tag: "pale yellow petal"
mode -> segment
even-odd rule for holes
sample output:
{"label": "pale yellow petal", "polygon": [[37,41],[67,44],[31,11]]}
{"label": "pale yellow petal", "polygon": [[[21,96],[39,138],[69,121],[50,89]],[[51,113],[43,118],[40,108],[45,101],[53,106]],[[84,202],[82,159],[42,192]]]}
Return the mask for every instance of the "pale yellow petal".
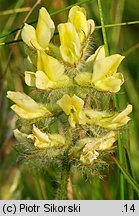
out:
{"label": "pale yellow petal", "polygon": [[98,125],[102,126],[102,127],[115,130],[116,129],[127,124],[129,122],[130,118],[128,115],[132,112],[132,105],[128,105],[127,108],[120,113],[116,114],[113,114],[113,116],[107,118],[101,119],[98,123]]}
{"label": "pale yellow petal", "polygon": [[58,134],[51,134],[42,132],[41,130],[34,125],[33,124],[33,129],[32,134],[31,134],[27,137],[30,138],[34,140],[34,145],[39,148],[41,149],[45,148],[45,149],[53,147],[60,147],[65,145],[65,139],[62,135]]}
{"label": "pale yellow petal", "polygon": [[61,44],[60,49],[61,55],[64,61],[69,64],[73,65],[77,64],[81,57],[81,46],[79,37],[77,33],[73,24],[71,23],[66,23],[64,24],[60,24],[59,23],[58,28]]}
{"label": "pale yellow petal", "polygon": [[69,95],[65,94],[61,99],[57,101],[57,103],[67,115],[69,115],[71,110],[72,104],[71,99]]}
{"label": "pale yellow petal", "polygon": [[38,128],[34,125],[33,126],[32,134],[28,135],[28,138],[31,138],[34,142],[34,146],[38,148],[43,149],[45,148],[46,149],[50,147],[50,144],[51,142],[47,134],[43,132]]}
{"label": "pale yellow petal", "polygon": [[90,19],[87,21],[88,29],[88,33],[89,35],[93,33],[95,29],[95,24],[94,20]]}
{"label": "pale yellow petal", "polygon": [[[132,111],[132,105],[130,104],[128,105],[127,106],[121,113],[119,113],[112,121],[112,123],[120,122],[124,120],[126,116],[128,116]],[[127,123],[127,120],[124,121]]]}
{"label": "pale yellow petal", "polygon": [[54,81],[58,81],[61,77],[65,70],[64,67],[64,65],[63,65],[56,59],[50,56],[47,56],[47,74],[49,78],[50,76],[50,79]]}
{"label": "pale yellow petal", "polygon": [[79,112],[78,115],[78,123],[82,125],[85,125],[87,123],[87,119],[85,114],[83,110]]}
{"label": "pale yellow petal", "polygon": [[86,12],[84,8],[77,6],[75,6],[71,8],[69,14],[69,22],[73,23],[78,34],[80,39],[81,43],[85,41],[88,37],[94,30],[95,25],[93,20],[91,20],[91,19],[87,21],[86,16]]}
{"label": "pale yellow petal", "polygon": [[44,7],[42,7],[39,12],[38,22],[37,25],[36,30],[36,34],[38,42],[42,48],[46,49],[46,48],[48,45],[54,33],[55,27],[53,22],[50,16],[47,11]]}
{"label": "pale yellow petal", "polygon": [[39,149],[47,149],[51,146],[48,145],[50,144],[45,142],[40,142],[36,137],[34,144],[34,146],[38,148]]}
{"label": "pale yellow petal", "polygon": [[86,122],[86,117],[82,110],[83,109],[84,101],[80,98],[78,96],[74,95],[71,97],[69,95],[65,94],[57,103],[67,115],[69,115],[68,119],[70,126],[74,128],[75,126],[75,124],[85,124]]}
{"label": "pale yellow petal", "polygon": [[98,48],[95,52],[95,53],[90,56],[86,61],[86,66],[85,64],[86,68],[86,71],[92,72],[93,70],[93,66],[95,61],[105,58],[105,51],[104,46],[102,46],[98,47]]}
{"label": "pale yellow petal", "polygon": [[71,113],[68,119],[69,123],[72,128],[75,128],[75,126],[77,122],[76,122],[74,117],[72,113]]}
{"label": "pale yellow petal", "polygon": [[33,124],[33,128],[32,132],[35,137],[37,137],[37,139],[41,142],[51,143],[50,142],[50,140],[47,134],[43,132],[39,129]]}
{"label": "pale yellow petal", "polygon": [[88,26],[86,18],[86,15],[79,6],[76,6],[72,8],[71,9],[69,13],[69,22],[73,23],[78,34],[80,39],[81,43],[83,42],[86,37],[87,39],[88,31]]}
{"label": "pale yellow petal", "polygon": [[17,141],[21,143],[25,142],[25,139],[27,142],[28,135],[24,133],[23,133],[17,129],[15,129],[14,131],[13,129],[14,136],[17,140]]}
{"label": "pale yellow petal", "polygon": [[45,70],[46,61],[45,60],[47,59],[44,59],[48,56],[47,55],[45,52],[38,50],[37,51],[37,70],[40,71],[38,70],[43,71],[45,72],[46,68]]}
{"label": "pale yellow petal", "polygon": [[85,8],[81,7],[76,5],[77,6],[74,6],[70,9],[69,14],[68,16],[69,20],[73,22],[77,12],[82,12],[86,17],[86,12]]}
{"label": "pale yellow petal", "polygon": [[32,112],[30,112],[26,110],[15,104],[11,106],[11,108],[19,117],[27,120],[30,119],[38,118],[46,115],[47,114],[49,113],[45,111],[46,110],[41,109],[36,112],[35,113],[32,109]]}
{"label": "pale yellow petal", "polygon": [[100,91],[108,91],[114,93],[118,92],[119,91],[121,86],[123,82],[121,79],[117,79],[113,76],[110,76],[110,77],[103,79],[94,83],[94,88],[95,88]]}
{"label": "pale yellow petal", "polygon": [[65,70],[63,65],[56,59],[51,56],[47,55],[45,52],[39,51],[38,52],[37,69],[42,71],[46,73],[47,77],[52,81],[58,81],[64,72]]}
{"label": "pale yellow petal", "polygon": [[43,71],[37,71],[35,75],[36,77],[36,87],[39,89],[45,90],[53,88],[55,88],[56,82],[51,81]]}
{"label": "pale yellow petal", "polygon": [[35,75],[36,75],[36,86],[38,89],[47,90],[51,89],[62,88],[66,86],[72,85],[72,83],[69,78],[68,76],[64,75],[62,75],[58,81],[51,81],[44,72],[40,71],[37,71]]}
{"label": "pale yellow petal", "polygon": [[15,92],[9,91],[7,93],[7,97],[16,103],[11,107],[16,113],[18,115],[22,118],[26,119],[30,119],[37,118],[43,116],[50,115],[50,113],[46,107],[38,103],[37,103],[31,98],[27,95],[23,93],[19,92]]}
{"label": "pale yellow petal", "polygon": [[100,143],[99,144],[98,150],[102,151],[109,150],[113,145],[116,141],[117,139],[117,133],[115,131],[111,131],[104,136],[103,137]]}
{"label": "pale yellow petal", "polygon": [[130,121],[130,117],[126,116],[127,117],[123,118],[123,120],[119,122],[111,122],[113,121],[109,119],[103,120],[99,122],[98,123],[99,126],[112,130],[116,130],[120,127],[124,126],[125,125]]}
{"label": "pale yellow petal", "polygon": [[74,94],[74,95],[71,100],[72,100],[72,106],[75,107],[76,111],[79,112],[82,110],[84,103],[84,101],[80,98]]}
{"label": "pale yellow petal", "polygon": [[111,131],[106,134],[100,137],[96,137],[92,138],[90,137],[86,137],[78,141],[84,143],[85,145],[83,149],[83,153],[85,154],[89,151],[99,150],[100,151],[104,151],[110,149],[113,145],[114,143],[117,139],[117,132],[115,131]]}
{"label": "pale yellow petal", "polygon": [[117,129],[122,126],[127,124],[130,119],[131,118],[127,116],[132,112],[132,105],[128,105],[127,108],[120,113],[116,113],[112,114],[108,112],[92,110],[93,109],[85,109],[83,110],[86,115],[86,122],[89,124],[93,124],[98,125],[105,128],[113,130]]}
{"label": "pale yellow petal", "polygon": [[99,60],[105,58],[105,52],[104,45],[100,46],[99,46],[97,50],[96,49],[95,53],[90,56],[87,60],[87,62],[94,62],[95,60]]}
{"label": "pale yellow petal", "polygon": [[40,108],[39,104],[37,103],[30,97],[24,93],[22,92],[18,92],[8,91],[7,94],[7,98],[11,99],[14,102],[19,106],[24,109],[30,111],[35,110],[39,110]]}
{"label": "pale yellow petal", "polygon": [[113,73],[113,77],[115,77],[117,79],[121,80],[121,84],[125,83],[124,82],[124,77],[122,73],[118,72],[114,74]]}
{"label": "pale yellow petal", "polygon": [[64,67],[59,61],[51,56],[47,55],[46,53],[42,51],[38,51],[38,55],[37,66],[38,71],[36,73],[36,87],[40,89],[44,89],[53,88],[53,89],[62,87],[66,86],[70,84],[70,80],[67,75],[64,75],[65,68]]}
{"label": "pale yellow petal", "polygon": [[26,71],[25,72],[25,83],[29,86],[35,86],[35,81],[36,83],[35,79],[36,81],[35,74],[34,72]]}
{"label": "pale yellow petal", "polygon": [[36,32],[35,28],[32,26],[25,23],[25,24],[21,33],[21,36],[23,40],[27,45],[33,47],[34,49],[34,47],[39,49],[41,48],[38,43],[37,41]]}
{"label": "pale yellow petal", "polygon": [[72,41],[72,44],[75,43],[77,47],[77,50],[79,50],[80,46],[80,41],[77,33],[73,24],[71,23],[65,23],[63,24],[64,23],[58,25],[58,32],[59,30],[61,44],[65,46],[70,47]]}
{"label": "pale yellow petal", "polygon": [[102,79],[106,76],[110,76],[110,75],[114,74],[122,60],[123,60],[124,56],[122,56],[118,54],[114,54],[114,55],[109,56],[102,59],[98,60],[94,62],[93,72],[92,81],[92,82],[96,83],[95,82]]}
{"label": "pale yellow petal", "polygon": [[93,160],[96,160],[98,158],[99,154],[97,151],[89,151],[85,154],[81,154],[80,159],[80,160],[83,164],[90,165],[95,161]]}

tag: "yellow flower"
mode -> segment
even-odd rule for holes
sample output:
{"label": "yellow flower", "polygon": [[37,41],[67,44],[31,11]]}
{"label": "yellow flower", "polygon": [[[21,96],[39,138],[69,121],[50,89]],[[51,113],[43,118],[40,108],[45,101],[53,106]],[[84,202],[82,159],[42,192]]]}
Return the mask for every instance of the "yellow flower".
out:
{"label": "yellow flower", "polygon": [[31,98],[25,94],[20,92],[16,92],[8,91],[7,94],[7,98],[11,99],[12,101],[16,103],[17,104],[12,105],[11,108],[18,116],[24,119],[32,119],[40,117],[42,117],[46,116],[51,115],[51,114],[46,107],[36,102]]}
{"label": "yellow flower", "polygon": [[37,24],[36,29],[32,26],[27,24],[26,23],[22,31],[21,35],[24,42],[29,46],[34,47],[38,49],[46,49],[54,33],[55,27],[53,22],[50,16],[47,11],[44,7],[42,7],[39,12],[39,15]]}
{"label": "yellow flower", "polygon": [[115,129],[121,126],[125,125],[129,122],[130,118],[128,115],[132,112],[132,105],[129,104],[121,113],[116,114],[112,117],[108,118],[105,122],[104,118],[102,121],[102,125],[104,125],[104,126],[109,128],[110,129]]}
{"label": "yellow flower", "polygon": [[63,24],[59,24],[58,27],[59,34],[61,43],[60,50],[63,61],[71,66],[76,67],[76,66],[79,62],[83,56],[84,52],[83,53],[85,45],[84,42],[85,42],[89,39],[88,38],[90,35],[94,30],[95,24],[94,26],[94,21],[90,19],[91,20],[86,20],[86,13],[85,9],[78,6],[73,6],[75,7],[72,7],[69,13],[68,22]]}
{"label": "yellow flower", "polygon": [[98,60],[94,62],[93,73],[92,77],[92,81],[96,89],[103,91],[109,91],[114,93],[119,91],[120,90],[120,86],[123,84],[124,80],[123,75],[120,73],[116,73],[117,69],[119,65],[123,59],[124,57],[120,55],[116,54],[106,57],[103,59]]}
{"label": "yellow flower", "polygon": [[[87,70],[91,69],[92,71],[86,72],[81,73],[76,76],[75,79],[78,84],[82,86],[85,85],[89,85],[100,91],[108,91],[114,93],[118,92],[120,90],[120,86],[123,84],[124,80],[122,73],[116,73],[117,69],[121,62],[124,58],[125,57],[118,54],[114,54],[110,56],[106,57],[104,56],[105,54],[106,53],[102,50],[105,48],[101,47],[96,51],[95,55],[90,56],[88,60],[87,61]],[[100,51],[100,55],[99,53]]]}
{"label": "yellow flower", "polygon": [[98,158],[99,154],[100,153],[95,150],[91,150],[93,151],[89,151],[85,154],[81,154],[80,159],[81,162],[86,165],[91,165],[94,161],[95,160]]}
{"label": "yellow flower", "polygon": [[87,40],[91,33],[94,31],[95,27],[94,21],[91,19],[87,20],[86,17],[86,10],[84,8],[77,6],[75,6],[71,8],[69,12],[69,16],[67,17],[69,17],[68,21],[72,23],[73,23],[78,34],[81,42],[82,43],[86,40]]}
{"label": "yellow flower", "polygon": [[73,66],[77,66],[76,65],[79,61],[81,57],[81,45],[79,37],[73,24],[71,23],[67,23],[63,24],[59,24],[58,27],[59,34],[61,43],[60,50],[62,58],[64,61],[66,63]]}
{"label": "yellow flower", "polygon": [[129,104],[121,113],[116,113],[112,115],[112,114],[105,112],[96,111],[94,110],[84,109],[84,112],[88,118],[88,121],[86,121],[90,124],[95,124],[105,128],[114,130],[117,129],[122,126],[127,124],[130,119],[131,118],[127,116],[132,112],[132,105]]}
{"label": "yellow flower", "polygon": [[28,135],[24,133],[23,133],[17,129],[15,129],[14,131],[13,129],[14,136],[18,142],[23,143],[28,141],[28,138],[27,140],[28,136]]}
{"label": "yellow flower", "polygon": [[32,138],[30,139],[34,140],[34,144],[37,148],[44,149],[50,148],[53,147],[61,147],[65,145],[65,139],[62,135],[58,134],[55,134],[45,133],[40,130],[34,125],[33,126],[32,134],[28,135],[28,138]]}
{"label": "yellow flower", "polygon": [[80,157],[80,161],[85,164],[87,164],[89,165],[93,163],[95,159],[99,156],[99,152],[104,151],[111,149],[111,148],[116,140],[117,140],[117,133],[113,131],[111,131],[102,137],[94,138],[85,138],[78,141],[78,146],[80,141],[81,142],[85,145],[82,151],[82,153]]}
{"label": "yellow flower", "polygon": [[75,95],[71,97],[69,95],[65,94],[61,99],[57,101],[57,103],[62,109],[65,113],[65,114],[69,116],[69,118],[68,118],[70,126],[74,128],[76,123],[79,124],[85,124],[85,116],[82,110],[83,109],[84,101],[82,99]]}
{"label": "yellow flower", "polygon": [[56,59],[51,56],[47,55],[45,52],[41,51],[37,51],[38,53],[37,67],[37,71],[36,73],[28,71],[25,72],[25,81],[27,85],[31,86],[35,86],[39,89],[46,90],[65,87],[70,84],[70,80],[68,76],[64,74],[65,69],[63,65]]}

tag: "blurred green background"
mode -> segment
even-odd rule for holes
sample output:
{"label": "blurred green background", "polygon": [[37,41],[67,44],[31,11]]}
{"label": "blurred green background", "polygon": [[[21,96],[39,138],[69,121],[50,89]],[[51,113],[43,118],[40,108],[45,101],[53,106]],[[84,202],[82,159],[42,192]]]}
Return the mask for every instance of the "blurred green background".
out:
{"label": "blurred green background", "polygon": [[[7,90],[23,91],[27,91],[24,81],[24,76],[25,66],[24,62],[26,55],[22,42],[7,44],[14,40],[16,35],[16,40],[21,39],[20,34],[17,39],[17,31],[2,38],[6,34],[22,26],[28,14],[37,1],[33,0],[0,0],[0,87],[0,199],[54,199],[57,182],[55,173],[56,169],[55,167],[46,170],[36,167],[35,169],[31,164],[29,167],[24,164],[17,162],[18,152],[14,150],[14,139],[12,131],[15,127],[16,121],[16,117],[10,109],[11,102],[6,99],[6,94]],[[120,68],[125,77],[125,82],[120,92],[117,93],[119,108],[120,111],[130,102],[133,106],[133,111],[131,117],[131,121],[127,129],[122,132],[126,163],[124,165],[137,183],[139,183],[139,102],[139,22],[131,25],[127,24],[122,26],[114,26],[106,29],[109,49],[111,54],[118,53],[126,56]],[[119,170],[110,158],[111,163],[109,167],[101,173],[102,177],[94,176],[90,179],[84,179],[76,170],[72,175],[68,187],[68,199],[120,199],[119,174]],[[110,24],[128,22],[139,21],[139,1],[135,0],[102,0],[103,13],[105,24]],[[43,0],[34,9],[26,21],[28,23],[37,19],[38,11],[41,6],[45,6],[49,12],[56,11],[80,1],[72,0]],[[96,26],[100,26],[100,19],[97,0],[93,0],[82,5],[87,9],[88,18],[93,18],[95,22]],[[95,50],[99,45],[103,44],[103,40],[101,28],[96,28],[95,32],[92,37],[92,49]],[[138,195],[125,180],[125,199],[138,199]],[[65,22],[67,19],[68,10],[52,17],[56,25],[60,22]],[[3,42],[8,43],[3,46]]]}

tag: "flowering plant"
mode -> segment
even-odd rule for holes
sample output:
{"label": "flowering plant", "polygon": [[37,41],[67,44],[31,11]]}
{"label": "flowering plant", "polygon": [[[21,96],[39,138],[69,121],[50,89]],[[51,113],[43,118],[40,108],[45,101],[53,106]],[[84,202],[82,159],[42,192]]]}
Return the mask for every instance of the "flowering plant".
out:
{"label": "flowering plant", "polygon": [[76,5],[70,9],[67,22],[58,25],[58,29],[60,41],[60,46],[54,45],[51,41],[55,30],[55,26],[50,16],[45,8],[40,8],[36,30],[33,26],[26,24],[22,31],[22,38],[28,49],[28,58],[29,68],[25,73],[25,82],[30,88],[35,90],[35,94],[30,94],[32,97],[20,92],[15,92],[9,91],[6,96],[15,103],[11,108],[18,115],[19,119],[18,129],[14,129],[14,134],[20,146],[21,153],[27,158],[34,159],[40,161],[42,166],[51,163],[61,164],[68,171],[73,167],[82,167],[93,171],[100,165],[104,164],[107,155],[114,150],[115,144],[117,140],[117,131],[128,123],[130,119],[129,115],[132,111],[132,105],[128,105],[122,112],[110,112],[108,106],[106,110],[101,104],[102,96],[106,95],[108,103],[112,96],[119,91],[124,81],[123,73],[117,71],[120,64],[125,57],[117,54],[106,56],[104,46],[100,46],[94,54],[89,55],[90,38],[94,31],[95,25],[92,19],[87,20],[85,9]]}

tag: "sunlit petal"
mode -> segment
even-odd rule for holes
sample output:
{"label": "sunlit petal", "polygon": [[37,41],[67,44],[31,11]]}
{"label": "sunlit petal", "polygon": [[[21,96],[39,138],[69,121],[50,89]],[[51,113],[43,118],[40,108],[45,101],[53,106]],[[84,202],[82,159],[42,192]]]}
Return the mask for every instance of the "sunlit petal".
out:
{"label": "sunlit petal", "polygon": [[15,92],[9,91],[7,93],[7,98],[11,99],[12,101],[16,103],[11,107],[13,110],[18,115],[22,118],[26,119],[30,119],[37,118],[43,116],[50,115],[50,113],[45,106],[42,105],[37,103],[31,98],[27,95],[23,93],[19,92]]}
{"label": "sunlit petal", "polygon": [[79,37],[77,33],[73,24],[71,23],[67,23],[63,24],[59,24],[58,27],[58,28],[61,44],[60,49],[61,55],[64,61],[69,64],[73,65],[77,64],[79,60],[81,57],[81,46]]}
{"label": "sunlit petal", "polygon": [[99,60],[95,61],[94,65],[93,70],[92,82],[95,82],[102,79],[106,76],[110,76],[110,75],[114,74],[122,60],[124,59],[124,56],[122,56],[118,54],[114,54],[114,55],[109,56]]}
{"label": "sunlit petal", "polygon": [[26,71],[25,72],[25,83],[29,86],[35,86],[36,81],[35,74],[34,72]]}
{"label": "sunlit petal", "polygon": [[58,148],[65,145],[65,139],[62,135],[58,134],[52,134],[43,132],[38,128],[34,125],[33,126],[32,134],[28,135],[28,138],[30,138],[34,141],[34,145],[38,148],[43,149],[47,149],[52,147],[56,147]]}
{"label": "sunlit petal", "polygon": [[55,27],[53,22],[50,16],[47,11],[44,7],[42,7],[39,12],[38,22],[36,28],[36,32],[37,40],[41,47],[45,49],[48,45],[54,33]]}
{"label": "sunlit petal", "polygon": [[37,41],[36,32],[35,28],[32,26],[25,23],[25,24],[21,33],[21,36],[24,42],[29,46],[33,47],[33,48],[35,47],[39,49],[41,48]]}
{"label": "sunlit petal", "polygon": [[54,88],[54,87],[56,84],[56,82],[50,80],[47,76],[43,71],[37,71],[35,75],[36,75],[36,87],[39,89],[45,90],[50,88]]}
{"label": "sunlit petal", "polygon": [[78,34],[80,39],[81,43],[85,41],[85,39],[87,39],[90,34],[94,31],[95,26],[94,21],[90,19],[90,20],[87,21],[86,16],[86,10],[84,8],[77,6],[75,6],[71,8],[69,14],[69,22],[73,23]]}
{"label": "sunlit petal", "polygon": [[105,78],[102,80],[95,82],[95,84],[94,84],[96,89],[102,91],[108,91],[114,93],[118,92],[119,91],[121,86],[123,82],[123,77],[121,81],[121,79],[116,79],[115,76],[111,76],[107,78]]}

